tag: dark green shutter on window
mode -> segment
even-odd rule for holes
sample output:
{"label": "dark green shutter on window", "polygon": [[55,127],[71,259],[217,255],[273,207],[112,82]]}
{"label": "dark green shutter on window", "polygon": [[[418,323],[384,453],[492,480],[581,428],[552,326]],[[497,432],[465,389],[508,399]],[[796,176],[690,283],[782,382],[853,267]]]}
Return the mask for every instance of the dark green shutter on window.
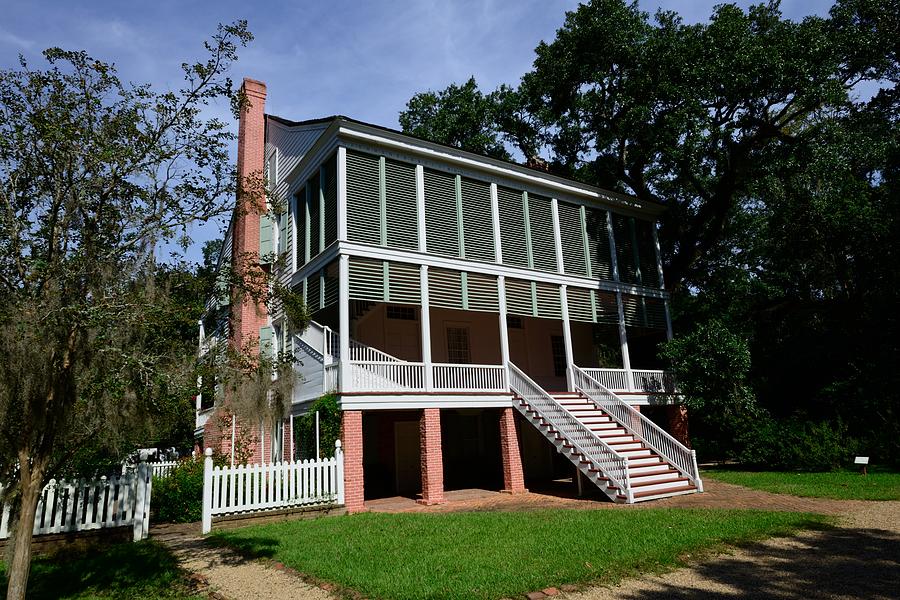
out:
{"label": "dark green shutter on window", "polygon": [[524,202],[522,192],[498,186],[498,204],[503,264],[524,267],[529,267],[527,251],[526,231],[524,217]]}
{"label": "dark green shutter on window", "polygon": [[346,158],[347,196],[347,233],[349,241],[378,245],[381,240],[380,230],[379,167],[379,159],[375,156],[348,150]]}
{"label": "dark green shutter on window", "polygon": [[465,178],[461,178],[461,193],[464,229],[465,255],[466,259],[488,262],[494,262],[495,258],[494,246],[493,225],[491,210],[490,183]]}
{"label": "dark green shutter on window", "polygon": [[581,211],[579,206],[559,201],[558,205],[559,223],[565,273],[578,276],[587,276],[585,247],[581,221]]}
{"label": "dark green shutter on window", "polygon": [[391,247],[414,250],[418,249],[418,230],[415,165],[387,159],[385,163],[386,221],[387,231],[387,245]]}
{"label": "dark green shutter on window", "polygon": [[528,207],[533,260],[533,267],[539,270],[557,272],[556,248],[552,216],[552,202],[550,198],[545,197],[534,194],[528,194]]}
{"label": "dark green shutter on window", "polygon": [[610,246],[605,209],[586,208],[585,215],[585,222],[588,241],[588,248],[590,255],[592,277],[596,279],[612,280],[612,272]]}
{"label": "dark green shutter on window", "polygon": [[325,231],[324,242],[324,246],[327,247],[337,239],[337,186],[336,163],[336,157],[333,156],[323,164],[322,172],[324,181],[323,191],[324,195],[325,212],[324,227]]}
{"label": "dark green shutter on window", "polygon": [[262,214],[259,219],[259,253],[261,258],[264,262],[268,262],[267,255],[271,254],[273,250],[272,245],[272,236],[273,224],[271,218],[266,214]]}
{"label": "dark green shutter on window", "polygon": [[459,236],[459,225],[457,215],[456,190],[456,179],[454,175],[428,169],[424,169],[424,186],[426,225],[426,243],[428,252],[456,257],[460,257]]}

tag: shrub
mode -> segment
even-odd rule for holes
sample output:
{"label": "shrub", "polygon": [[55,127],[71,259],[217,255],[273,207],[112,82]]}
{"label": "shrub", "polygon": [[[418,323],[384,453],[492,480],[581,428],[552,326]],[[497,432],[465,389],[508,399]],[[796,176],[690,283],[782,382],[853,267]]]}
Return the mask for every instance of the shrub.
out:
{"label": "shrub", "polygon": [[779,420],[767,416],[757,420],[754,426],[741,433],[738,441],[740,446],[739,459],[743,464],[754,467],[776,470],[824,471],[844,467],[856,451],[857,445],[855,440],[849,438],[845,427],[840,423],[814,422],[795,417]]}
{"label": "shrub", "polygon": [[305,415],[300,419],[299,428],[300,442],[299,446],[301,459],[315,458],[315,413],[319,411],[320,449],[323,456],[332,456],[334,452],[335,441],[340,438],[341,428],[341,412],[337,402],[337,397],[333,394],[326,394],[314,401]]}
{"label": "shrub", "polygon": [[151,507],[154,521],[161,522],[183,523],[200,521],[202,517],[202,503],[204,464],[204,456],[185,458],[164,478],[154,478],[151,499]]}

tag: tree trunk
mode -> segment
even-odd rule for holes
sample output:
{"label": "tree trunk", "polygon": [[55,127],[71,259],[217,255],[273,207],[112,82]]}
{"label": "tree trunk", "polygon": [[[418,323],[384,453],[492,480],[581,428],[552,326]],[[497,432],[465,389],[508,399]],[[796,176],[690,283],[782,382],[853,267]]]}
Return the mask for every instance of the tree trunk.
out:
{"label": "tree trunk", "polygon": [[9,566],[7,600],[24,600],[30,571],[32,551],[32,534],[37,505],[42,487],[42,473],[32,470],[23,469],[21,485],[22,486],[21,503],[18,516],[13,528],[10,542],[12,549],[11,558]]}

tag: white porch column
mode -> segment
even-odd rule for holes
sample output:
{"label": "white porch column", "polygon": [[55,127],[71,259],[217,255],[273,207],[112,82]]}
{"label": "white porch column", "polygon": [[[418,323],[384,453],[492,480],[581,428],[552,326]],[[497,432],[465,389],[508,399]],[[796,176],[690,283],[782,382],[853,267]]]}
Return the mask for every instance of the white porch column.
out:
{"label": "white porch column", "polygon": [[[633,378],[628,350],[627,333],[625,324],[623,300],[621,291],[617,290],[616,295],[620,344],[622,357],[623,368],[626,372],[627,387],[628,391],[633,389]],[[614,236],[611,213],[608,210],[606,214],[607,230],[609,239],[611,258],[611,265],[613,273],[613,278],[616,283],[620,283],[620,278],[617,260],[616,247]]]}
{"label": "white porch column", "polygon": [[420,321],[422,352],[422,360],[424,364],[425,374],[425,390],[430,392],[433,388],[433,368],[431,348],[430,309],[428,278],[428,267],[425,265],[420,265],[421,304],[421,314]]}
{"label": "white porch column", "polygon": [[339,287],[338,294],[339,316],[339,333],[340,383],[340,391],[349,391],[348,363],[350,356],[350,321],[349,298],[349,256],[341,254],[339,258]]}
{"label": "white porch column", "polygon": [[[656,223],[654,223],[652,229],[652,239],[655,247],[657,267],[660,289],[664,291],[665,289],[663,266],[661,258],[661,250],[659,242]],[[665,315],[667,340],[671,341],[673,337],[668,295],[664,299],[664,309]]]}
{"label": "white porch column", "polygon": [[500,275],[497,282],[498,288],[499,324],[501,351],[501,360],[506,371],[506,380],[508,385],[509,379],[507,366],[510,360],[507,324],[507,310],[505,294],[505,277]]}
{"label": "white porch column", "polygon": [[574,364],[572,341],[567,299],[567,285],[560,285],[560,292],[561,308],[563,331],[563,337],[566,356],[566,373],[567,391],[574,391],[574,380],[572,368]]}

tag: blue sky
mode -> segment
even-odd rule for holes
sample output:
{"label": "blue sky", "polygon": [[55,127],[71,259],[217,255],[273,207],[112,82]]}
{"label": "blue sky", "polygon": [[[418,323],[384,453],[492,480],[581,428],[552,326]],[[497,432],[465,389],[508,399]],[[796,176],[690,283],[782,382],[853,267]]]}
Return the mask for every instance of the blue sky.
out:
{"label": "blue sky", "polygon": [[[575,0],[508,0],[312,1],[305,0],[262,2],[163,0],[136,2],[127,0],[84,2],[73,0],[54,2],[4,0],[0,8],[0,68],[16,67],[20,52],[36,67],[40,62],[40,50],[50,46],[86,50],[95,58],[116,63],[122,79],[152,83],[160,88],[178,88],[181,62],[202,56],[201,42],[213,32],[217,23],[246,18],[256,38],[250,47],[243,50],[232,74],[237,81],[246,75],[266,82],[269,90],[266,111],[295,120],[340,114],[391,127],[397,126],[397,115],[412,94],[428,89],[439,89],[474,75],[483,89],[492,89],[502,83],[514,84],[531,66],[534,47],[542,40],[551,41],[566,12],[578,6]],[[706,19],[719,0],[686,2],[641,0],[641,8],[652,13],[658,8],[677,10],[689,23]],[[782,2],[785,16],[797,19],[809,14],[825,15],[832,2],[815,0]],[[217,235],[217,227],[207,226],[194,234],[199,241]],[[217,112],[226,117],[228,108],[222,105]],[[196,260],[200,254],[193,249],[188,256]]]}

